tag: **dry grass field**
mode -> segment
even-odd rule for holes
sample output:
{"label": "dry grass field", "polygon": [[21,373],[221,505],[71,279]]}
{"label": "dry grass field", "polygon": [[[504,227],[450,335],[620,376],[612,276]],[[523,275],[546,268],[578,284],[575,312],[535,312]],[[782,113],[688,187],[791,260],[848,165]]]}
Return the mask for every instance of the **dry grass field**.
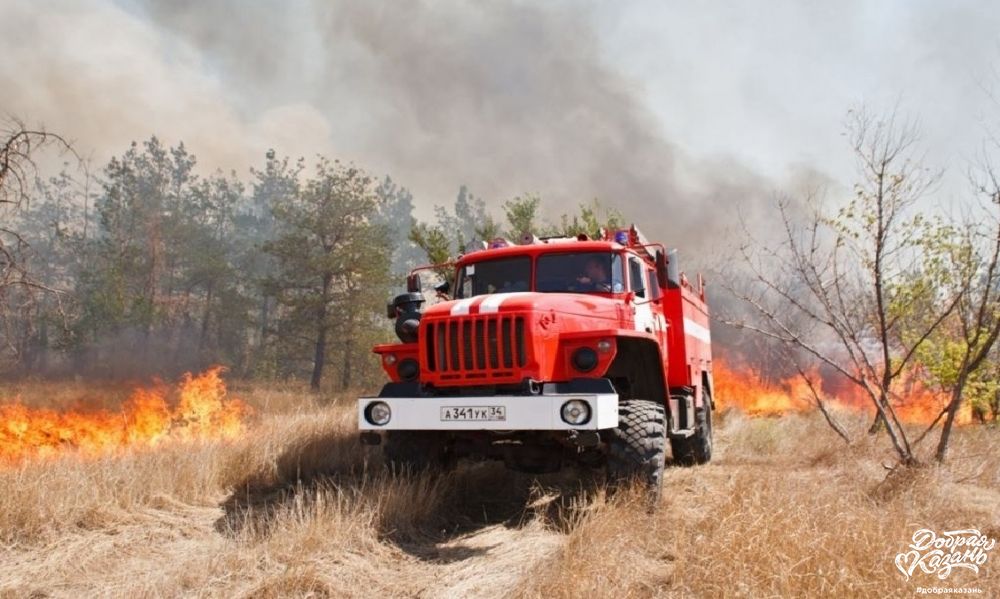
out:
{"label": "dry grass field", "polygon": [[[895,472],[887,477],[885,440],[864,435],[865,418],[848,420],[857,442],[848,448],[812,414],[753,419],[732,411],[722,414],[717,427],[717,458],[708,466],[668,469],[663,502],[651,515],[637,491],[606,495],[594,474],[577,472],[534,478],[488,464],[467,464],[444,476],[387,473],[375,451],[358,446],[350,398],[332,398],[320,405],[299,389],[242,387],[232,390],[254,409],[244,433],[236,440],[171,442],[98,456],[63,453],[51,458],[22,460],[0,468],[0,597],[291,597],[502,597],[711,597],[914,596],[918,586],[977,587],[984,597],[1000,595],[1000,551],[995,551],[978,575],[960,568],[944,581],[919,573],[906,582],[893,562],[919,528],[945,531],[972,527],[1000,538],[1000,436],[995,428],[967,427],[960,429],[950,465]],[[36,383],[1,389],[0,398],[19,396],[26,405],[65,408],[89,394],[106,409],[128,393],[79,384]]]}

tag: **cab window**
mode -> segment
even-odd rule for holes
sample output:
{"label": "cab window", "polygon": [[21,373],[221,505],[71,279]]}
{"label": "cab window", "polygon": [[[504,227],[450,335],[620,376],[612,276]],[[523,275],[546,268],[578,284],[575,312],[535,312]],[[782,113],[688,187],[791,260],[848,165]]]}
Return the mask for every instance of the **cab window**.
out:
{"label": "cab window", "polygon": [[624,279],[621,255],[615,253],[596,251],[557,253],[542,254],[537,260],[535,291],[542,292],[611,293],[617,293],[624,290]]}
{"label": "cab window", "polygon": [[656,300],[660,299],[661,295],[661,291],[656,273],[654,270],[648,270],[647,273],[649,295],[651,299]]}
{"label": "cab window", "polygon": [[643,275],[644,269],[640,260],[636,257],[630,255],[629,260],[629,280],[630,290],[640,297],[645,297],[645,284]]}
{"label": "cab window", "polygon": [[504,293],[529,290],[531,275],[531,259],[525,255],[515,257],[483,261],[465,265],[460,269],[456,291],[456,298],[466,298],[495,293]]}

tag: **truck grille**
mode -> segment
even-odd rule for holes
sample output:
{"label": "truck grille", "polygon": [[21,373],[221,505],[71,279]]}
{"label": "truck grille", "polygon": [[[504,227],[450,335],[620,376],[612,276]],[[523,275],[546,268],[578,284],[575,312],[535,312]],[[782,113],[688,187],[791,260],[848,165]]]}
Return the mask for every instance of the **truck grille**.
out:
{"label": "truck grille", "polygon": [[469,373],[492,371],[525,366],[527,361],[524,316],[502,316],[480,317],[475,316],[428,323],[425,337],[427,362],[429,372],[452,373],[464,372]]}

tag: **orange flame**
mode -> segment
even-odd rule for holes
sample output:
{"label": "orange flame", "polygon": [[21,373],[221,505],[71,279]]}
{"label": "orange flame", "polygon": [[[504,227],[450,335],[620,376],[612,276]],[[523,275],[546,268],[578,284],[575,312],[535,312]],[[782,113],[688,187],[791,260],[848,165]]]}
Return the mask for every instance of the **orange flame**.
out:
{"label": "orange flame", "polygon": [[[749,415],[771,416],[794,412],[804,412],[815,408],[814,396],[802,376],[794,376],[773,382],[769,382],[751,367],[735,370],[725,360],[715,359],[713,366],[713,377],[715,388],[715,398],[720,408],[737,407]],[[901,399],[893,401],[893,408],[901,422],[916,424],[931,424],[950,401],[950,395],[929,388],[914,377],[909,377],[900,384]],[[862,390],[847,382],[836,384],[824,380],[817,370],[806,373],[824,402],[857,411],[875,411],[872,402]],[[956,423],[965,424],[972,421],[971,409],[966,403],[957,416]]]}
{"label": "orange flame", "polygon": [[226,388],[221,376],[223,367],[214,367],[198,375],[185,374],[178,385],[179,399],[175,408],[167,402],[167,390],[162,385],[148,389],[136,388],[118,413],[104,410],[88,412],[29,408],[17,403],[0,406],[0,464],[11,464],[30,457],[49,457],[68,451],[75,451],[87,456],[99,455],[130,447],[150,447],[173,441],[234,439],[244,431],[244,420],[251,410],[240,400],[226,397]]}
{"label": "orange flame", "polygon": [[740,371],[732,370],[724,360],[716,359],[713,364],[714,397],[719,408],[736,407],[749,414],[767,416],[808,409],[809,405],[799,391],[805,390],[805,383],[800,378],[792,379],[775,384],[769,383],[753,368],[747,367]]}

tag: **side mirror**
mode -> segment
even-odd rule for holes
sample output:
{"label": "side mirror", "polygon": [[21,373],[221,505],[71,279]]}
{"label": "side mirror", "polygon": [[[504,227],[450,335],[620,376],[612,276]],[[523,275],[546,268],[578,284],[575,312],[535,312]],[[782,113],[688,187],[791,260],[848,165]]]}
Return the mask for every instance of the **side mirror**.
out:
{"label": "side mirror", "polygon": [[658,285],[663,289],[667,288],[667,283],[668,271],[666,255],[663,250],[657,250],[655,257],[655,269]]}
{"label": "side mirror", "polygon": [[419,273],[413,273],[407,276],[407,291],[411,293],[417,293],[421,292],[422,285],[421,284],[421,279]]}
{"label": "side mirror", "polygon": [[681,286],[677,255],[677,249],[670,249],[666,255],[666,263],[665,267],[666,271],[664,279],[669,289],[677,289]]}
{"label": "side mirror", "polygon": [[418,330],[421,317],[421,307],[425,300],[422,294],[418,292],[409,292],[395,297],[390,305],[397,315],[395,326],[395,332],[402,343],[411,343],[417,341]]}

